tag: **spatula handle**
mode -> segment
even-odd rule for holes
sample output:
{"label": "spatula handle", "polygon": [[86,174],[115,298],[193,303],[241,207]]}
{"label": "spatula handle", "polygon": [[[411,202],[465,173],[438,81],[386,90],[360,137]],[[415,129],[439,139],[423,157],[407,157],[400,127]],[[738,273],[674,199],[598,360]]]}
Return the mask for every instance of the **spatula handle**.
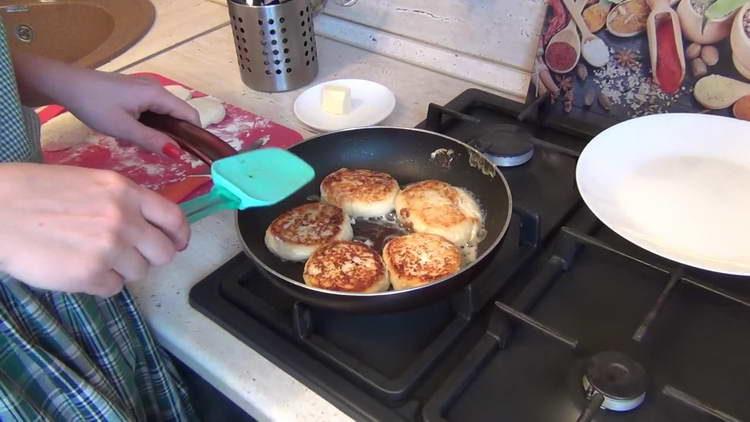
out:
{"label": "spatula handle", "polygon": [[198,197],[180,204],[181,209],[183,210],[189,223],[193,223],[205,217],[224,210],[238,209],[239,205],[239,200],[230,194],[225,194],[219,189],[213,188],[210,192]]}
{"label": "spatula handle", "polygon": [[139,119],[145,125],[165,133],[174,139],[181,147],[207,164],[211,165],[213,161],[233,155],[237,153],[232,147],[222,140],[204,129],[182,120],[166,115],[149,112],[144,112]]}

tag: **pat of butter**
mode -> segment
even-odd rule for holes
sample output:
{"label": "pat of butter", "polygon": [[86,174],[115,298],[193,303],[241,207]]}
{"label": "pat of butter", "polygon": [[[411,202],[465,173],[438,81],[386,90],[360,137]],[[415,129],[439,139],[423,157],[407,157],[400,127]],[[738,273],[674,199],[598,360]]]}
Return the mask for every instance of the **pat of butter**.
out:
{"label": "pat of butter", "polygon": [[331,114],[341,115],[349,113],[351,109],[351,92],[350,87],[332,84],[323,86],[321,104],[324,111]]}

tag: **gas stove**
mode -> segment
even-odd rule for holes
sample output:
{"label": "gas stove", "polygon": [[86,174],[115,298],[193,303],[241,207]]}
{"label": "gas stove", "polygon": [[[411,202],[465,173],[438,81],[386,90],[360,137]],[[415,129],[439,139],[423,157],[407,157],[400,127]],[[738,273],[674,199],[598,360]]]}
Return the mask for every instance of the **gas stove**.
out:
{"label": "gas stove", "polygon": [[750,421],[750,279],[718,275],[683,267],[637,248],[601,225],[581,201],[574,182],[577,155],[592,137],[616,121],[600,118],[584,122],[546,114],[544,108],[516,103],[479,90],[468,90],[443,107],[431,104],[421,127],[442,133],[474,145],[499,165],[513,193],[513,217],[504,243],[467,287],[450,298],[418,309],[392,314],[351,314],[314,308],[295,301],[268,281],[246,256],[239,254],[191,289],[190,304],[215,322],[357,420],[459,421],[718,421]]}

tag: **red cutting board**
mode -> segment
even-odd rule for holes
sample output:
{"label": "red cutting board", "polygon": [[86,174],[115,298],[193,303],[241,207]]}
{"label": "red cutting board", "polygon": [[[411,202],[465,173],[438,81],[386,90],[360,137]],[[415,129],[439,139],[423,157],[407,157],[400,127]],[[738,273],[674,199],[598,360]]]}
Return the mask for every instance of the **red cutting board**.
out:
{"label": "red cutting board", "polygon": [[[93,142],[78,145],[65,150],[43,153],[45,163],[70,165],[91,168],[113,170],[129,178],[140,185],[162,193],[178,202],[196,194],[196,190],[205,191],[208,178],[188,178],[194,175],[205,175],[209,173],[208,166],[186,153],[180,162],[145,150],[129,143],[101,135]],[[225,104],[226,116],[222,122],[209,126],[207,130],[231,145],[235,150],[245,150],[256,144],[285,148],[291,147],[302,140],[302,136],[297,132],[252,113],[230,104]],[[185,85],[154,73],[137,73],[130,76],[144,77],[156,80],[163,85],[181,85],[191,91],[194,98],[207,95]],[[48,106],[38,112],[42,125],[65,111],[61,106]]]}

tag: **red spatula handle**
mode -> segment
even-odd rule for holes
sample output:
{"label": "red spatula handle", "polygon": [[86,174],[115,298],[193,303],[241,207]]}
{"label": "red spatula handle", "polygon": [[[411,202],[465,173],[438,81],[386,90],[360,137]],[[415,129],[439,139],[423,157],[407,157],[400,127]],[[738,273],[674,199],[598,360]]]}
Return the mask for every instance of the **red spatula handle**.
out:
{"label": "red spatula handle", "polygon": [[207,131],[186,121],[180,120],[167,115],[146,112],[141,114],[140,121],[145,125],[165,133],[175,140],[182,148],[209,165],[211,165],[213,161],[233,155],[237,153],[231,146],[219,138]]}

